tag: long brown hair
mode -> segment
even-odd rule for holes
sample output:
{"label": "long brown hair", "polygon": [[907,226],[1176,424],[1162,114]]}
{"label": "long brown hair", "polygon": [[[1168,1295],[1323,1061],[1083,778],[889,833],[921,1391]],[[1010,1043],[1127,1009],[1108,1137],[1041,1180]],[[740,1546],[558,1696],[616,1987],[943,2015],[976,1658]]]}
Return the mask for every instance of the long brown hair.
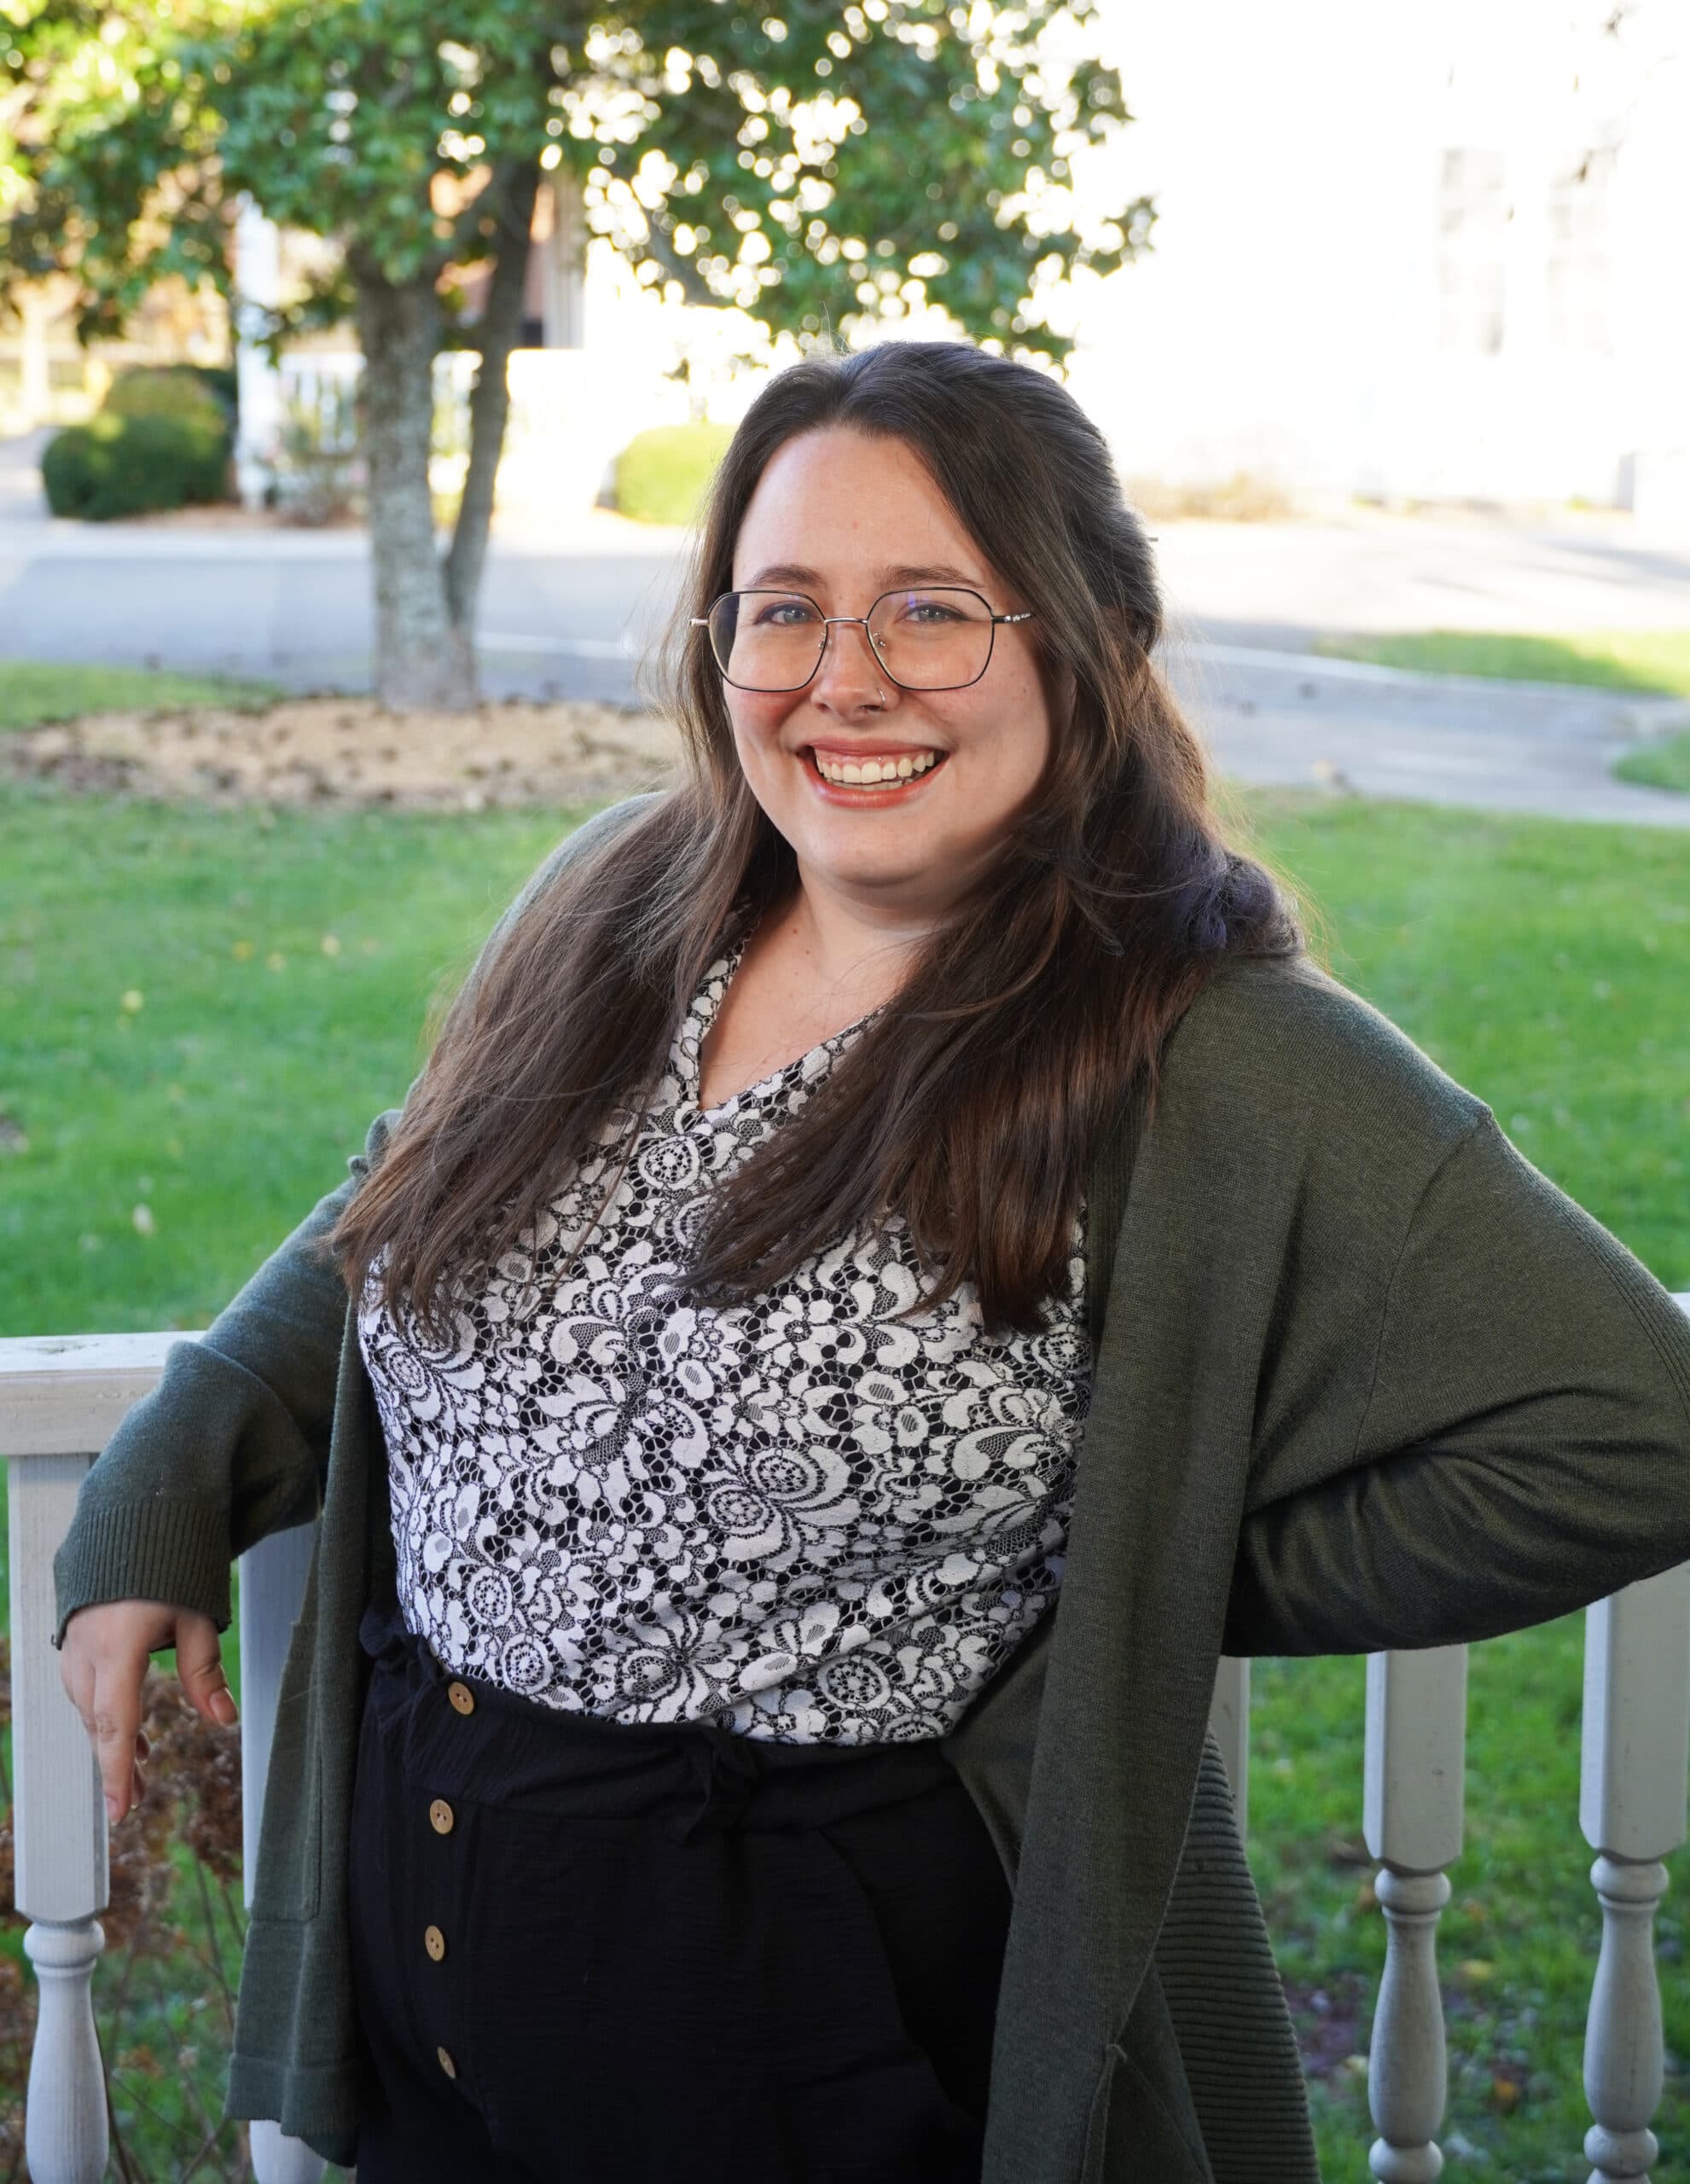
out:
{"label": "long brown hair", "polygon": [[797,886],[795,857],[754,799],[739,763],[718,671],[689,618],[730,586],[735,537],[764,466],[793,435],[833,425],[897,439],[918,456],[984,556],[1034,609],[1047,685],[1066,666],[1077,692],[1035,793],[985,879],[924,942],[893,998],[840,1054],[810,1100],[713,1189],[695,1258],[677,1287],[700,1301],[735,1302],[776,1283],[844,1234],[901,1212],[929,1289],[911,1310],[931,1309],[973,1279],[986,1334],[1043,1327],[1045,1301],[1065,1287],[1072,1223],[1098,1142],[1131,1096],[1153,1118],[1165,1038],[1225,959],[1304,952],[1295,904],[1268,869],[1222,839],[1201,748],[1151,656],[1164,632],[1163,604],[1141,522],[1125,502],[1106,441],[1069,393],[1042,372],[960,344],[916,342],[810,357],[771,377],[736,430],[711,489],[657,687],[683,739],[684,777],[535,897],[454,1004],[386,1151],[342,1213],[332,1242],[354,1297],[385,1244],[380,1294],[443,1342],[450,1316],[441,1288],[493,1265],[556,1192],[615,1106],[643,1116],[665,1067],[673,1032],[710,962]]}

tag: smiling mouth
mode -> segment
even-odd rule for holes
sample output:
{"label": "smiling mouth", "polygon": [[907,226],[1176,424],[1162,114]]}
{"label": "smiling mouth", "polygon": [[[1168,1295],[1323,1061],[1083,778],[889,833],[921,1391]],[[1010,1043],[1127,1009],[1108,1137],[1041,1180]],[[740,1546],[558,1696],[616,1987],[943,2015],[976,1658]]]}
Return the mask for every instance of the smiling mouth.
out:
{"label": "smiling mouth", "polygon": [[845,759],[809,746],[803,755],[814,771],[831,786],[888,789],[906,785],[937,770],[945,762],[946,753],[929,751],[901,753],[883,758],[866,758]]}

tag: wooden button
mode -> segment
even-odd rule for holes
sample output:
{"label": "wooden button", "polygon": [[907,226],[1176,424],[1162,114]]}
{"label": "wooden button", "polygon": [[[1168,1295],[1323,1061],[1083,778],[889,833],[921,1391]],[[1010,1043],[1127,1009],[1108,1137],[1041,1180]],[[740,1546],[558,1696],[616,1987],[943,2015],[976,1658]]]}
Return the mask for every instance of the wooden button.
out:
{"label": "wooden button", "polygon": [[444,2047],[437,2047],[437,2058],[440,2068],[449,2078],[455,2079],[456,2075],[456,2065],[452,2056]]}
{"label": "wooden button", "polygon": [[450,1705],[461,1716],[467,1716],[473,1712],[475,1705],[474,1697],[466,1685],[457,1680],[449,1685],[447,1693]]}
{"label": "wooden button", "polygon": [[437,1926],[430,1925],[425,1929],[424,1944],[427,1955],[435,1962],[440,1961],[446,1952],[446,1944],[443,1932]]}
{"label": "wooden button", "polygon": [[431,1802],[429,1808],[430,1822],[435,1832],[442,1835],[450,1834],[455,1824],[455,1817],[452,1809],[444,1799],[437,1798]]}

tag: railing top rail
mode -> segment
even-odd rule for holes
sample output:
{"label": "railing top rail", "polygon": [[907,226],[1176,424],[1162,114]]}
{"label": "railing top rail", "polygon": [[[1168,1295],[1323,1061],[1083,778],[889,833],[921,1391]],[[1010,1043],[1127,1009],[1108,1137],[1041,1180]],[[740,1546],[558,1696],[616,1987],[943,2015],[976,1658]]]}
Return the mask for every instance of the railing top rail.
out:
{"label": "railing top rail", "polygon": [[198,1339],[203,1329],[114,1333],[44,1335],[0,1339],[0,1458],[38,1455],[92,1454],[102,1449],[126,1411],[158,1382],[170,1347],[177,1341]]}

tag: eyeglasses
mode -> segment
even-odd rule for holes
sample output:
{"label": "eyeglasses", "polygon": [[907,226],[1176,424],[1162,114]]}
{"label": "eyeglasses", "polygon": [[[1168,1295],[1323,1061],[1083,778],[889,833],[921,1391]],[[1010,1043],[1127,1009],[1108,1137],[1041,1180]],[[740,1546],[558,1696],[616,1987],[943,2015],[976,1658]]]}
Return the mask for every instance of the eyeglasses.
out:
{"label": "eyeglasses", "polygon": [[764,694],[800,690],[821,667],[832,625],[853,623],[862,624],[875,658],[891,681],[906,690],[936,690],[968,687],[984,676],[991,657],[996,624],[1033,619],[1032,611],[996,615],[980,595],[965,587],[938,587],[885,592],[863,617],[826,616],[814,600],[799,593],[765,590],[734,590],[718,596],[706,616],[690,618],[691,624],[706,628],[714,659],[725,680],[735,688]]}

